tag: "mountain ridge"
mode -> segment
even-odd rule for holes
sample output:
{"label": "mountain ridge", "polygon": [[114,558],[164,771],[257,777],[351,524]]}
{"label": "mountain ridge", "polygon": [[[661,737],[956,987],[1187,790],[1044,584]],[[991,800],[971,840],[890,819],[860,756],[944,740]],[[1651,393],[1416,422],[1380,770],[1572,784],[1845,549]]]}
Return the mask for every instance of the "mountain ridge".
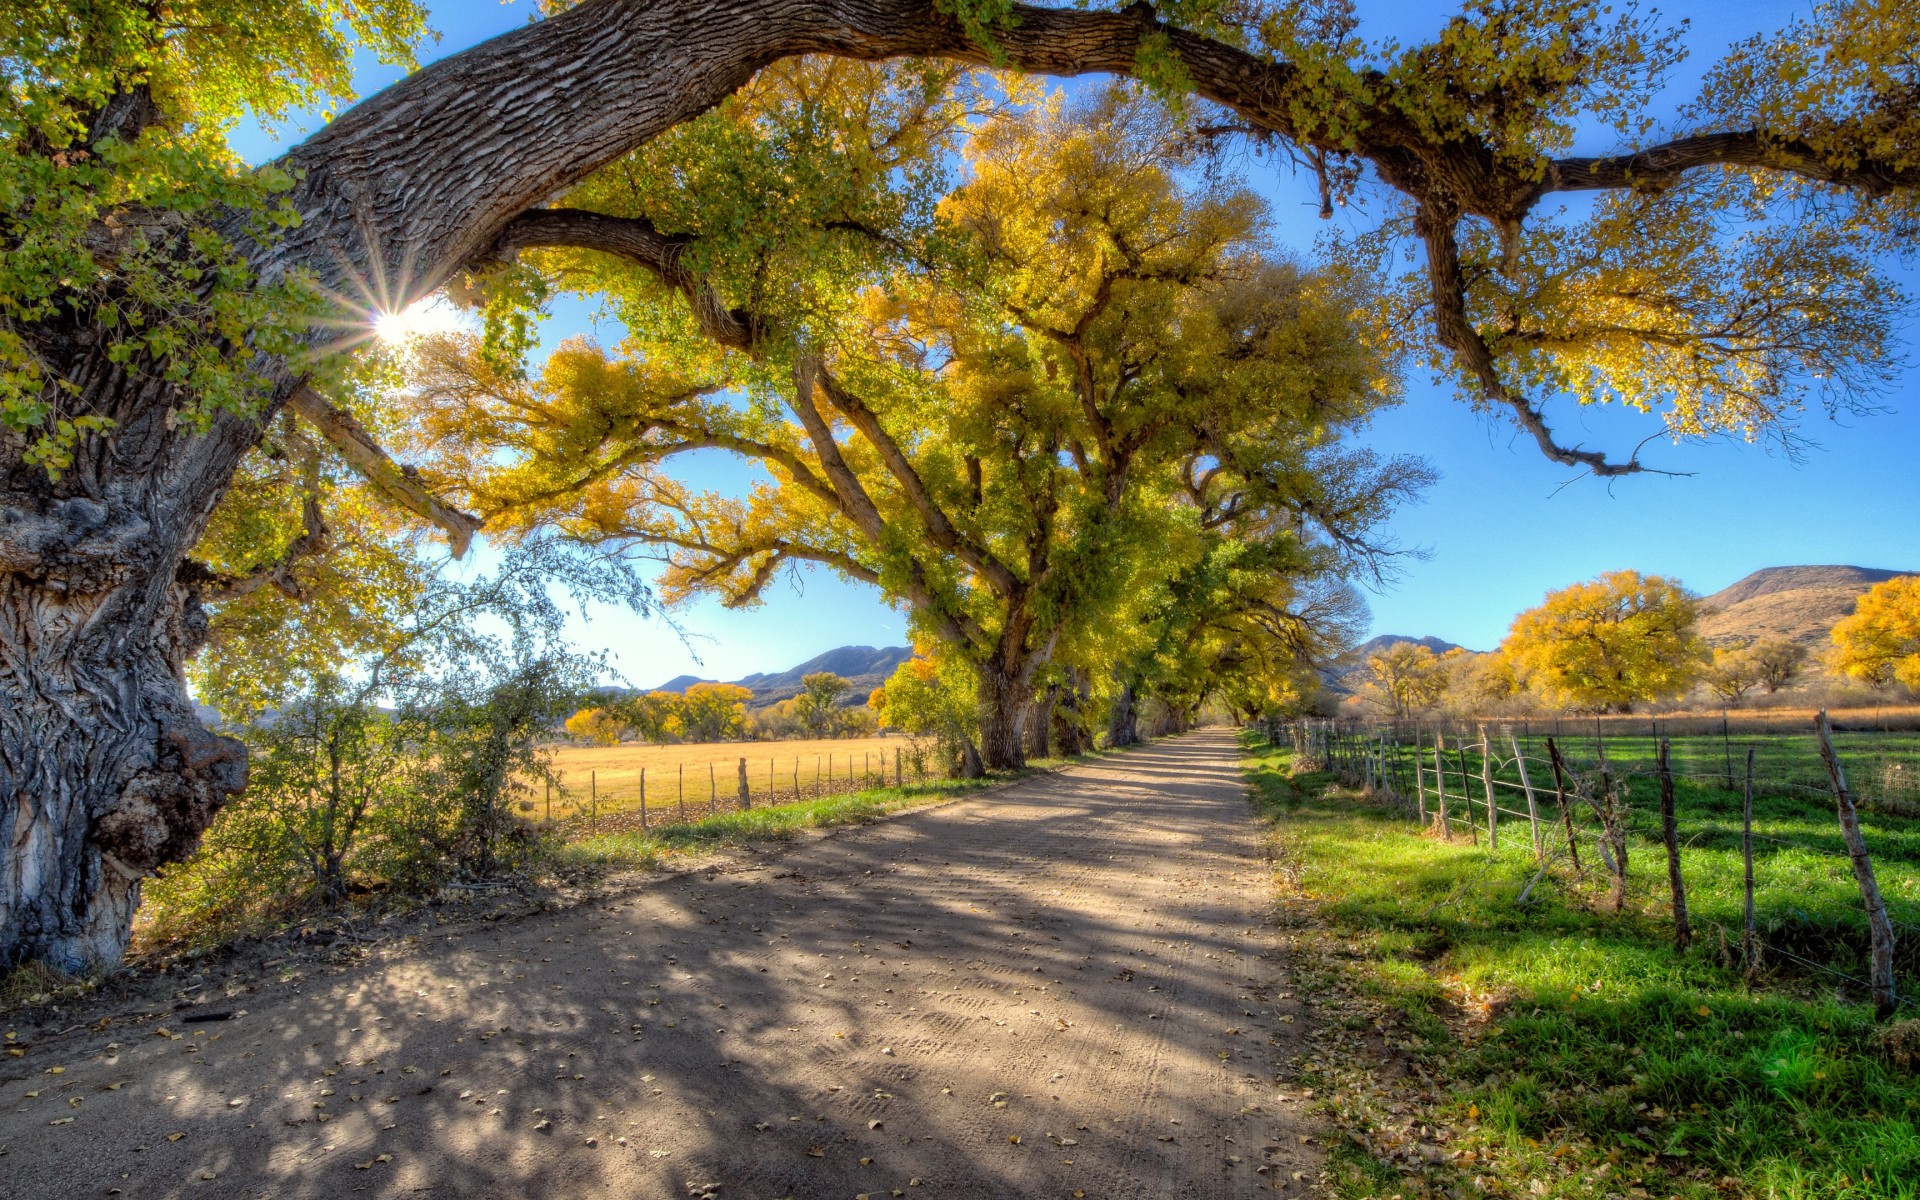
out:
{"label": "mountain ridge", "polygon": [[848,645],[829,650],[784,671],[753,673],[736,680],[718,681],[685,674],[674,677],[653,690],[682,694],[696,683],[725,682],[744,687],[753,693],[752,705],[759,707],[788,699],[804,690],[802,680],[805,675],[825,671],[847,678],[852,685],[842,699],[842,704],[864,704],[872,689],[881,685],[900,664],[912,656],[912,648],[905,646],[880,647]]}
{"label": "mountain ridge", "polygon": [[1714,645],[1731,645],[1766,639],[1785,639],[1816,650],[1824,646],[1833,624],[1852,613],[1859,597],[1877,583],[1914,572],[1843,565],[1809,565],[1761,568],[1701,600],[1702,617],[1699,628],[1702,637]]}

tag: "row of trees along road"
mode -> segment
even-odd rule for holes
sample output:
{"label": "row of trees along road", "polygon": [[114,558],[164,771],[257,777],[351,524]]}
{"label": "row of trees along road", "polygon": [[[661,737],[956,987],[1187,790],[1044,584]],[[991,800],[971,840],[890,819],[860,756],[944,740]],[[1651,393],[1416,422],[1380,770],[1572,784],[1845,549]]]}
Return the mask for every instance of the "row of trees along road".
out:
{"label": "row of trees along road", "polygon": [[[747,389],[736,433],[792,457],[772,483],[795,545],[910,599],[921,627],[973,665],[988,690],[1033,682],[1041,661],[1082,662],[1080,640],[1178,647],[1190,634],[1099,620],[1065,561],[1086,565],[1086,590],[1118,597],[1169,486],[1275,530],[1353,477],[1300,450],[1285,481],[1231,457],[1259,440],[1258,421],[1213,430],[1151,414],[1237,404],[1232,390],[1162,353],[1140,366],[1160,400],[1105,397],[1098,385],[1133,376],[1125,334],[1153,311],[1240,336],[1221,306],[1279,315],[1344,294],[1561,463],[1611,477],[1648,468],[1555,438],[1549,413],[1562,400],[1630,405],[1674,437],[1787,437],[1809,387],[1832,405],[1860,404],[1897,358],[1885,343],[1902,299],[1875,256],[1913,241],[1920,170],[1912,5],[1844,0],[1731,50],[1688,99],[1663,92],[1685,47],[1650,14],[1581,1],[1473,3],[1428,42],[1369,45],[1342,8],[1189,0],[1044,8],[997,1],[586,0],[428,68],[342,112],[273,165],[250,169],[225,148],[232,123],[346,100],[356,52],[406,63],[425,26],[416,4],[209,0],[182,21],[169,6],[103,0],[19,6],[0,36],[0,252],[0,826],[16,831],[0,873],[0,960],[117,961],[143,876],[184,854],[247,776],[244,748],[205,729],[186,694],[185,672],[234,607],[303,593],[333,546],[408,550],[354,508],[367,494],[440,527],[463,550],[477,522],[386,453],[416,409],[357,353],[377,316],[468,277],[502,311],[552,285],[569,253],[602,279],[655,359],[575,350],[573,361],[660,402],[664,385]],[[947,242],[915,191],[937,174],[955,92],[937,61],[1053,75],[1137,75],[1201,141],[1249,140],[1291,154],[1321,181],[1326,213],[1364,192],[1367,235],[1344,249],[1380,274],[1361,284],[1267,260],[1228,231],[1218,253],[1244,267],[1211,283],[1162,271],[1157,239],[1134,243],[1145,271],[1100,307],[1080,276],[1044,290],[1055,241],[1011,222]],[[764,544],[761,510],[671,494],[660,532],[715,527],[718,540],[684,548],[675,585],[744,595],[784,550]],[[764,124],[724,117],[785,86],[830,142],[863,88],[887,137],[772,161]],[[1304,415],[1279,388],[1282,435],[1352,429],[1351,394]],[[1030,497],[1056,536],[975,512]],[[903,440],[905,410],[956,406],[926,442]],[[782,66],[807,55],[905,66],[873,73]],[[1218,438],[1184,481],[1166,439]],[[986,188],[945,224],[961,232],[1005,205]],[[1199,224],[1169,241],[1167,260],[1204,261]],[[345,591],[349,616],[378,609],[378,580]],[[983,739],[1002,761],[1019,754],[1003,714]],[[1235,219],[1182,199],[1166,220]],[[511,358],[514,322],[504,311],[491,348]],[[328,612],[289,619],[332,638]],[[978,274],[991,255],[1009,264],[1005,281]],[[612,260],[644,265],[615,284]]]}

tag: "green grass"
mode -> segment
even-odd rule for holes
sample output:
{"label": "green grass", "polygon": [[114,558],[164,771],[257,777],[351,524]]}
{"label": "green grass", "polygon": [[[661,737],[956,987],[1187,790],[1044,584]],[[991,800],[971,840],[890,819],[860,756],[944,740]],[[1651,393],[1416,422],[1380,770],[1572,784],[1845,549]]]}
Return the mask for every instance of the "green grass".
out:
{"label": "green grass", "polygon": [[[1764,942],[1841,974],[1864,977],[1869,943],[1867,924],[1816,748],[1810,738],[1771,739],[1756,770],[1754,818],[1758,933]],[[1690,904],[1696,930],[1708,938],[1737,937],[1742,923],[1741,793],[1724,787],[1725,747],[1715,738],[1673,738],[1676,809]],[[1902,929],[1895,964],[1905,991],[1920,994],[1920,819],[1893,811],[1862,811],[1861,824],[1890,916]],[[1653,774],[1655,739],[1608,736],[1605,753],[1610,775],[1628,796],[1634,881],[1664,895],[1664,851],[1659,841],[1658,781]],[[1839,734],[1838,753],[1849,768],[1851,789],[1864,800],[1893,770],[1895,778],[1912,768],[1893,764],[1920,763],[1920,740],[1909,735]],[[1477,755],[1469,751],[1465,791],[1479,825],[1486,821]],[[1567,738],[1563,751],[1574,770],[1591,775],[1596,768],[1592,741]],[[1524,857],[1530,846],[1525,821],[1502,815],[1503,848]],[[1544,819],[1552,817],[1551,775],[1536,761],[1529,768]],[[1463,789],[1455,758],[1450,755],[1448,783],[1454,818],[1461,817]],[[1503,809],[1524,809],[1524,799],[1516,789],[1497,792]],[[1580,842],[1588,867],[1598,866],[1590,834]],[[1545,760],[1544,739],[1535,737],[1528,757]],[[1508,764],[1494,778],[1517,784],[1519,774]],[[1411,747],[1404,751],[1401,775],[1412,780]],[[1744,752],[1733,744],[1737,780],[1744,770]],[[1554,829],[1548,843],[1560,846],[1564,835]],[[1594,823],[1576,806],[1589,830]]]}
{"label": "green grass", "polygon": [[[1333,1011],[1311,1074],[1351,1136],[1334,1153],[1336,1191],[1345,1195],[1660,1197],[1903,1198],[1920,1197],[1920,1078],[1915,1075],[1920,1023],[1877,1024],[1863,1004],[1815,986],[1813,976],[1780,976],[1751,994],[1710,937],[1685,956],[1674,952],[1664,909],[1664,857],[1636,845],[1626,913],[1599,910],[1599,884],[1564,873],[1537,889],[1528,907],[1515,902],[1533,868],[1525,836],[1512,837],[1500,853],[1419,834],[1398,808],[1372,804],[1318,773],[1289,778],[1286,752],[1250,747],[1247,766],[1260,812],[1270,821],[1290,919],[1301,928],[1299,979]],[[1764,864],[1771,911],[1799,911],[1818,930],[1844,929],[1859,897],[1827,881],[1834,861],[1782,849]],[[1698,920],[1738,921],[1737,823],[1733,850],[1703,832],[1684,854]],[[1377,1028],[1413,1068],[1394,1083],[1341,1048],[1352,1027]],[[1422,1125],[1445,1132],[1438,1163],[1408,1155]]]}

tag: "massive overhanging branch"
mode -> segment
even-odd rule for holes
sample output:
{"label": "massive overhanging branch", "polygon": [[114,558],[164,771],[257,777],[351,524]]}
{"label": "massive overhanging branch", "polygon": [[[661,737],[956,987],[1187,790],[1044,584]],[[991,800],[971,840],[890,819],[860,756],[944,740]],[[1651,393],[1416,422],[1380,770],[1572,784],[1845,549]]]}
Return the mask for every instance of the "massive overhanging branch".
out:
{"label": "massive overhanging branch", "polygon": [[683,255],[691,240],[688,236],[662,234],[645,218],[626,218],[571,208],[529,210],[511,221],[492,247],[493,256],[508,257],[520,250],[539,247],[584,249],[610,254],[645,268],[686,298],[703,333],[716,343],[751,354],[757,350],[758,326],[749,312],[728,306],[711,284],[684,266]]}
{"label": "massive overhanging branch", "polygon": [[481,519],[450,506],[433,494],[412,470],[395,462],[354,416],[332,405],[310,387],[302,386],[288,399],[288,408],[306,421],[382,496],[442,529],[447,535],[454,558],[462,558],[482,524]]}
{"label": "massive overhanging branch", "polygon": [[[1514,228],[1549,191],[1666,187],[1687,171],[1732,165],[1780,171],[1869,194],[1920,186],[1920,169],[1869,157],[1844,161],[1803,140],[1754,130],[1706,131],[1622,155],[1523,162],[1504,159],[1462,121],[1430,128],[1410,118],[1392,80],[1372,75],[1367,90],[1321,121],[1300,69],[1161,22],[1146,3],[1113,12],[1014,5],[990,53],[929,0],[702,0],[588,0],[557,16],[442,60],[349,110],[287,156],[299,182],[288,198],[304,218],[277,246],[260,248],[270,276],[297,267],[335,296],[366,295],[392,310],[430,292],[475,258],[535,245],[580,246],[625,255],[684,293],[715,340],[751,351],[759,334],[750,320],[685,273],[676,240],[641,222],[542,206],[595,171],[724,100],[763,67],[787,57],[816,54],[868,60],[935,57],[1057,76],[1134,73],[1143,46],[1156,45],[1176,59],[1198,95],[1231,109],[1242,124],[1312,152],[1353,154],[1416,203]],[[1488,376],[1484,344],[1452,318],[1458,297],[1435,295],[1441,340],[1460,353],[1467,374],[1509,409],[1552,459],[1613,476],[1638,467],[1555,442],[1537,407]]]}
{"label": "massive overhanging branch", "polygon": [[1506,408],[1549,460],[1587,470],[1597,477],[1614,478],[1645,472],[1672,474],[1647,468],[1636,456],[1617,462],[1601,452],[1559,444],[1539,407],[1529,398],[1512,388],[1501,374],[1489,345],[1474,325],[1466,309],[1465,286],[1455,235],[1456,215],[1437,211],[1432,205],[1422,204],[1416,212],[1415,227],[1425,247],[1437,338],[1490,400]]}
{"label": "massive overhanging branch", "polygon": [[1731,166],[1774,170],[1875,196],[1898,190],[1920,188],[1920,168],[1883,163],[1870,160],[1838,165],[1802,139],[1774,137],[1758,130],[1711,132],[1684,137],[1631,153],[1607,156],[1558,158],[1551,161],[1545,192],[1588,190],[1654,189],[1672,186],[1690,171],[1712,166]]}

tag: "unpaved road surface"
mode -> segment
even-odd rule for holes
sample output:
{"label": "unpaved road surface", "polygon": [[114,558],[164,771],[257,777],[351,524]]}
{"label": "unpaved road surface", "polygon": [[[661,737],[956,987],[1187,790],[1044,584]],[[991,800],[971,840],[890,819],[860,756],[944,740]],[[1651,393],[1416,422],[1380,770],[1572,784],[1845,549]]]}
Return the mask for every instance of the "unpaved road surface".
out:
{"label": "unpaved road surface", "polygon": [[0,1195],[15,1197],[719,1197],[1221,1197],[1304,1192],[1315,1131],[1274,1080],[1299,1037],[1269,914],[1271,887],[1228,734],[1206,731],[868,827],[821,836],[574,909],[451,933],[398,958],[246,997],[246,1015],[219,1024],[118,1026],[0,1060]]}

